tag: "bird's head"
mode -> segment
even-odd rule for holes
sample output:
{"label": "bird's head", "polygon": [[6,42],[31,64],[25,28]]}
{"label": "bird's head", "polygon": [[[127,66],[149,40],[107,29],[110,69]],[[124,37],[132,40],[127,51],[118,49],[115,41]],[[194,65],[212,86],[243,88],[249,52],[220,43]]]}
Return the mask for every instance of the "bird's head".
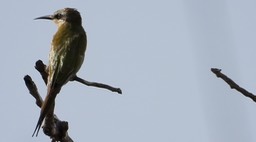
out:
{"label": "bird's head", "polygon": [[67,22],[71,24],[76,24],[81,25],[82,20],[80,14],[76,9],[72,8],[66,8],[58,10],[52,15],[49,15],[36,18],[35,19],[35,20],[39,19],[43,19],[52,20],[58,25],[58,27],[62,25],[63,23]]}

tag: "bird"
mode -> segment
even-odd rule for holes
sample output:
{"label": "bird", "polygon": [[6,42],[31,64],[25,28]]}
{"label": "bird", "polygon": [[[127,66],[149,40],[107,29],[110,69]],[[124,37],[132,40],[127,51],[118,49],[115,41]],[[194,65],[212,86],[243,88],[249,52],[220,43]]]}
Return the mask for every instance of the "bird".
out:
{"label": "bird", "polygon": [[54,107],[55,99],[57,95],[61,89],[67,82],[73,80],[80,68],[83,63],[87,44],[87,36],[85,31],[82,25],[82,19],[80,13],[74,8],[64,8],[56,11],[54,14],[35,18],[35,20],[42,19],[52,20],[57,26],[57,31],[53,37],[51,44],[51,47],[49,55],[49,63],[46,69],[47,74],[48,72],[47,85],[47,93],[44,101],[41,107],[40,115],[34,131],[32,137],[36,134],[37,136],[45,117]]}

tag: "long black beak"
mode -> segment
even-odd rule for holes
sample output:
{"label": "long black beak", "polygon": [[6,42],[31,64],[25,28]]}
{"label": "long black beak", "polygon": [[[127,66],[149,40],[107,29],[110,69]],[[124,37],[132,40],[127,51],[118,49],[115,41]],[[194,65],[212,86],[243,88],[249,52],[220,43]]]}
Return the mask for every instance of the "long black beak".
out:
{"label": "long black beak", "polygon": [[43,16],[33,19],[35,20],[42,19],[53,20],[53,16],[51,15],[45,15],[47,16]]}

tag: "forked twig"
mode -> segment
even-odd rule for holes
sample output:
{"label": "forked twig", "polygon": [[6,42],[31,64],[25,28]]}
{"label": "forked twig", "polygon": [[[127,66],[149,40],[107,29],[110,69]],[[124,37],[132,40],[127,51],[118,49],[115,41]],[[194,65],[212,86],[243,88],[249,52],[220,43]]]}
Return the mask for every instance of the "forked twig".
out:
{"label": "forked twig", "polygon": [[[53,115],[51,116],[48,115],[45,119],[45,123],[43,127],[43,130],[45,134],[49,136],[52,140],[52,142],[58,141],[65,142],[73,142],[73,141],[69,136],[67,130],[68,132],[68,123],[64,121],[59,120],[56,115],[51,114]],[[35,98],[37,106],[40,108],[42,107],[43,101],[39,93],[38,94],[37,86],[29,75],[26,75],[24,78],[25,83],[31,95]]]}
{"label": "forked twig", "polygon": [[[45,121],[43,128],[44,133],[49,136],[52,140],[52,142],[60,141],[61,142],[73,142],[73,141],[69,136],[67,130],[68,132],[68,122],[59,120],[55,114],[52,112],[55,110],[51,110],[51,113],[50,113],[46,116]],[[24,78],[25,83],[28,89],[30,94],[35,98],[37,106],[38,106],[40,109],[43,103],[43,100],[40,95],[37,88],[36,84],[33,82],[32,78],[28,75],[27,74]],[[76,81],[88,86],[90,86],[107,89],[111,91],[116,92],[120,94],[122,94],[122,92],[120,88],[116,88],[106,84],[94,82],[87,81],[77,76],[71,81]],[[35,67],[37,71],[41,74],[43,81],[44,79],[45,84],[47,84],[47,80],[48,76],[46,65],[40,60],[39,59],[36,63]]]}

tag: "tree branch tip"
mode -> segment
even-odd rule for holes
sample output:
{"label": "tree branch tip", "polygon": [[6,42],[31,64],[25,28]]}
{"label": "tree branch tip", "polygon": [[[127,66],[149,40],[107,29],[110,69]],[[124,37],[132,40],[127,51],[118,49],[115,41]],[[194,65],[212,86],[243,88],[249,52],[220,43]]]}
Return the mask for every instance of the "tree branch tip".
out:
{"label": "tree branch tip", "polygon": [[42,60],[38,60],[37,62],[36,60],[35,67],[39,72],[43,72],[45,68],[45,65]]}
{"label": "tree branch tip", "polygon": [[36,62],[36,66],[38,64],[43,64],[43,61],[41,60],[37,60]]}
{"label": "tree branch tip", "polygon": [[24,78],[25,82],[27,80],[31,80],[31,77],[29,75],[25,75]]}
{"label": "tree branch tip", "polygon": [[122,95],[122,90],[119,88],[117,88],[117,93]]}
{"label": "tree branch tip", "polygon": [[31,82],[33,82],[31,77],[29,75],[25,75],[24,78],[25,84],[30,85],[34,84]]}
{"label": "tree branch tip", "polygon": [[211,71],[214,73],[221,72],[221,69],[215,68],[211,68]]}

